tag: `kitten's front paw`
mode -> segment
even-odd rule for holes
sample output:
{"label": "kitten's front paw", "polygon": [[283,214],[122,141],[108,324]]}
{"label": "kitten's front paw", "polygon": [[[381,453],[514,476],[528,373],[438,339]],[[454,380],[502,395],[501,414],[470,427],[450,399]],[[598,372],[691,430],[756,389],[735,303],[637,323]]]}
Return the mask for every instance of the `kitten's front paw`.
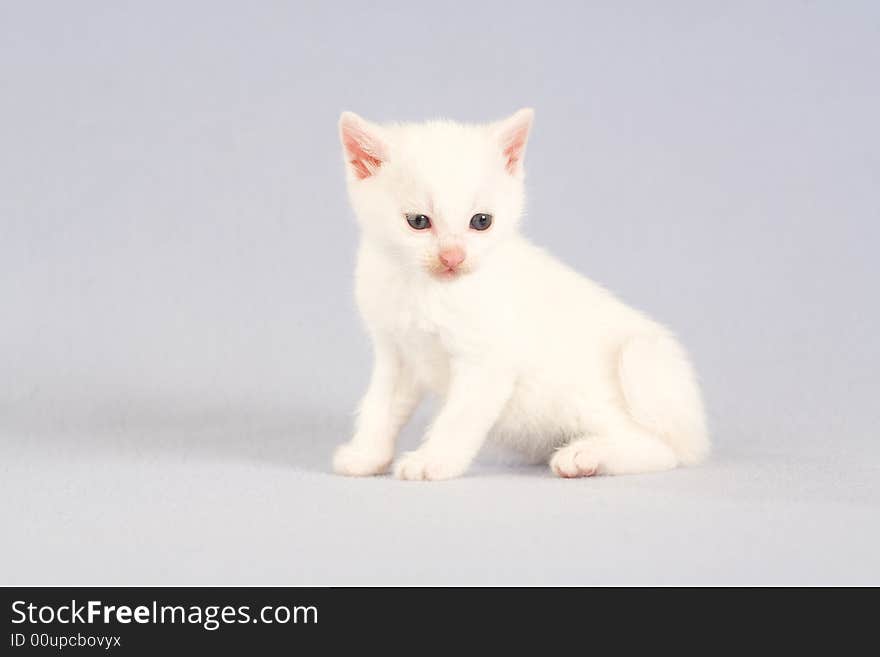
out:
{"label": "kitten's front paw", "polygon": [[557,476],[567,478],[592,477],[599,472],[599,463],[589,446],[584,445],[584,441],[577,441],[557,450],[550,461],[550,467]]}
{"label": "kitten's front paw", "polygon": [[391,457],[383,453],[365,449],[350,443],[342,445],[336,449],[333,459],[333,468],[336,473],[348,476],[367,476],[383,474],[387,471],[391,461]]}
{"label": "kitten's front paw", "polygon": [[464,473],[468,466],[467,462],[463,463],[449,457],[431,453],[426,450],[422,449],[405,453],[397,463],[394,470],[394,474],[398,479],[407,480],[440,480],[454,478]]}

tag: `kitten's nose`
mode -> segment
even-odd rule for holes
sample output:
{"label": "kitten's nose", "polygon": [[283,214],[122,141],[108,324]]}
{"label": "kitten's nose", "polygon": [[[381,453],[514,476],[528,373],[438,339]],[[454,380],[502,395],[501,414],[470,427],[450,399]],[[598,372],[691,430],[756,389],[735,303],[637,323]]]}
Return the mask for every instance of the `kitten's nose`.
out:
{"label": "kitten's nose", "polygon": [[463,248],[457,246],[442,249],[438,255],[439,259],[444,265],[450,269],[454,269],[460,265],[465,259],[465,253]]}

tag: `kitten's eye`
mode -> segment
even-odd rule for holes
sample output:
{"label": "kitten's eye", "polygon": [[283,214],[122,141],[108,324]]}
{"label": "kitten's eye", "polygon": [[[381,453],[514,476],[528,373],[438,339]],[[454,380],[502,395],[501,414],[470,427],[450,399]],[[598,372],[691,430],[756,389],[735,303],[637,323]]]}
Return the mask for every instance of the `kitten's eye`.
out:
{"label": "kitten's eye", "polygon": [[416,230],[425,230],[431,227],[431,223],[430,218],[422,214],[407,214],[406,219],[411,227]]}
{"label": "kitten's eye", "polygon": [[479,231],[483,231],[487,229],[491,226],[493,217],[491,215],[483,213],[478,213],[471,218],[470,225],[471,228]]}

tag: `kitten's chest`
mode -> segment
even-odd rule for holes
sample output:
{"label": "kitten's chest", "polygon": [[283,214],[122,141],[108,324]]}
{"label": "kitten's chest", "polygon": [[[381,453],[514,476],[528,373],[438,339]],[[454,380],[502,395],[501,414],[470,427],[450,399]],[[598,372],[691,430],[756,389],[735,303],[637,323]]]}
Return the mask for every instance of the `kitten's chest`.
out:
{"label": "kitten's chest", "polygon": [[450,355],[448,339],[429,310],[415,304],[411,306],[398,309],[396,322],[387,328],[407,368],[423,386],[439,394],[443,394],[448,386]]}
{"label": "kitten's chest", "polygon": [[450,342],[454,340],[450,327],[455,321],[450,315],[451,310],[446,299],[413,287],[387,282],[382,286],[371,286],[359,295],[361,309],[368,324],[372,330],[390,340],[407,367],[422,385],[441,394],[446,390],[449,378]]}
{"label": "kitten's chest", "polygon": [[433,332],[416,328],[397,334],[397,343],[400,355],[408,371],[412,372],[415,377],[420,384],[438,394],[444,394],[448,386],[450,370],[450,355],[439,335]]}

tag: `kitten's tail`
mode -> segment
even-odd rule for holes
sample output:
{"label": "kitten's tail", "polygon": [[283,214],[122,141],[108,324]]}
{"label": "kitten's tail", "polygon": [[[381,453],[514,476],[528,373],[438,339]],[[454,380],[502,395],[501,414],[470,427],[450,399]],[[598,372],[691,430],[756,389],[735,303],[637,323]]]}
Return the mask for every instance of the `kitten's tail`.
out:
{"label": "kitten's tail", "polygon": [[672,448],[682,465],[691,465],[702,461],[709,453],[709,440],[706,419],[702,399],[693,368],[682,346],[672,336],[634,337],[624,344],[619,357],[619,375],[624,398],[631,416],[637,423],[659,436]]}

